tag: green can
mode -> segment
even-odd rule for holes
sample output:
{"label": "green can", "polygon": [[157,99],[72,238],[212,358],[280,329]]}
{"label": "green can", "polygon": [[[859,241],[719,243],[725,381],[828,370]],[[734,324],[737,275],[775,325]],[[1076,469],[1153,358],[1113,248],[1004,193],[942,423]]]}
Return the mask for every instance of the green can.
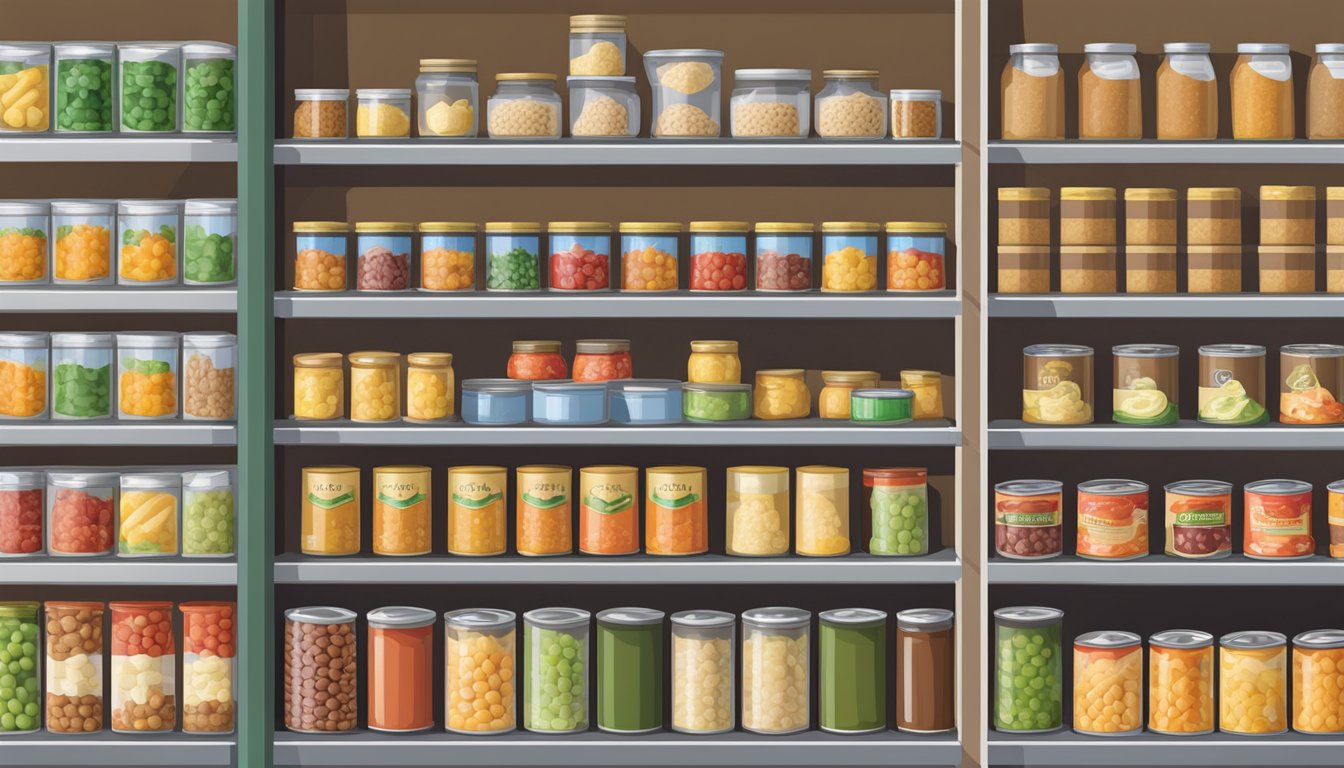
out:
{"label": "green can", "polygon": [[621,607],[604,610],[598,614],[598,662],[597,725],[603,731],[629,734],[655,731],[663,728],[664,668],[663,612],[647,608]]}
{"label": "green can", "polygon": [[1062,711],[1063,681],[1061,665],[1061,634],[1063,611],[1054,608],[1025,606],[1004,608],[994,611],[997,655],[995,661],[994,721],[996,730],[1017,733],[1041,733],[1059,729],[1063,726]]}
{"label": "green can", "polygon": [[589,635],[590,613],[581,609],[565,608],[541,608],[524,613],[524,665],[526,672],[524,691],[524,726],[528,731],[552,733],[569,733],[587,730],[589,705],[588,691]]}
{"label": "green can", "polygon": [[820,651],[819,674],[819,724],[822,730],[839,733],[866,733],[884,730],[887,726],[886,689],[887,680],[886,659],[886,611],[862,608],[827,610],[819,614],[819,637]]}
{"label": "green can", "polygon": [[913,391],[902,389],[859,389],[851,391],[851,420],[855,422],[896,424],[913,421]]}

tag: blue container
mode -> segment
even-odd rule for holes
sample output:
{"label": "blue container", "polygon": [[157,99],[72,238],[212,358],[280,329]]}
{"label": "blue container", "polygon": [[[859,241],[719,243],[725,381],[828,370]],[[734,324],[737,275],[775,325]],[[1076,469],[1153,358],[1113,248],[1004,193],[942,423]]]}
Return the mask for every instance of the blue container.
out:
{"label": "blue container", "polygon": [[657,424],[678,423],[682,421],[682,382],[675,380],[653,379],[629,379],[609,382],[608,389],[611,421],[623,424]]}
{"label": "blue container", "polygon": [[514,425],[528,422],[531,418],[531,382],[508,379],[469,379],[463,381],[461,415],[464,423],[476,425]]}
{"label": "blue container", "polygon": [[607,422],[607,382],[575,382],[571,380],[558,381],[532,382],[532,420],[539,424],[570,426],[601,424]]}
{"label": "blue container", "polygon": [[[416,260],[420,266],[419,291],[438,292],[452,293],[475,290],[476,226],[473,222],[423,222],[418,226],[421,233],[420,252]],[[461,265],[456,258],[459,253],[469,254],[470,264]],[[448,274],[443,274],[451,266],[453,270]],[[431,254],[431,259],[425,260],[425,254]]]}

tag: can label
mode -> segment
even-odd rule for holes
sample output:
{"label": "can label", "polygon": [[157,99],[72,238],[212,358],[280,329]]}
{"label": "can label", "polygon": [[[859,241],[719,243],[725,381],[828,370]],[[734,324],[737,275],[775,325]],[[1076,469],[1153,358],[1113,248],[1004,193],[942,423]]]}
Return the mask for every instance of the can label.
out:
{"label": "can label", "polygon": [[669,476],[655,480],[651,475],[649,499],[654,505],[668,509],[680,509],[700,501],[703,497],[703,489],[698,481],[692,476]]}
{"label": "can label", "polygon": [[1062,552],[1062,496],[1059,492],[1028,496],[1018,496],[995,492],[995,535],[997,552],[1004,557],[1020,559],[1038,559],[1056,556]]}
{"label": "can label", "polygon": [[649,554],[695,554],[708,550],[707,512],[704,496],[704,470],[679,471],[648,471],[647,476],[646,536],[645,547]]}
{"label": "can label", "polygon": [[602,555],[623,555],[637,552],[639,547],[635,497],[638,487],[638,470],[633,467],[607,470],[581,469],[580,476],[579,550],[584,553]]}
{"label": "can label", "polygon": [[502,500],[504,495],[504,478],[490,473],[450,473],[450,497],[452,503],[469,509],[481,509]]}
{"label": "can label", "polygon": [[429,470],[417,471],[398,471],[374,470],[374,484],[377,502],[396,509],[407,509],[428,500],[429,491]]}
{"label": "can label", "polygon": [[1099,494],[1080,491],[1078,495],[1078,517],[1077,554],[1082,557],[1121,559],[1146,555],[1148,551],[1148,495],[1145,491],[1128,494]]}
{"label": "can label", "polygon": [[358,500],[358,472],[327,473],[309,472],[304,474],[306,481],[305,498],[312,506],[324,509],[333,509]]}
{"label": "can label", "polygon": [[1267,558],[1294,558],[1310,556],[1314,551],[1314,540],[1311,534],[1311,492],[1288,494],[1265,494],[1246,491],[1245,496],[1245,551],[1248,556]]}
{"label": "can label", "polygon": [[1231,548],[1230,523],[1231,494],[1189,495],[1168,491],[1166,495],[1166,554],[1189,558],[1210,558],[1228,554]]}
{"label": "can label", "polygon": [[520,502],[536,509],[547,510],[566,504],[570,497],[570,472],[567,468],[555,470],[518,471],[518,489]]}
{"label": "can label", "polygon": [[1332,558],[1344,558],[1344,494],[1336,491],[1328,491],[1328,524],[1330,539],[1329,551]]}

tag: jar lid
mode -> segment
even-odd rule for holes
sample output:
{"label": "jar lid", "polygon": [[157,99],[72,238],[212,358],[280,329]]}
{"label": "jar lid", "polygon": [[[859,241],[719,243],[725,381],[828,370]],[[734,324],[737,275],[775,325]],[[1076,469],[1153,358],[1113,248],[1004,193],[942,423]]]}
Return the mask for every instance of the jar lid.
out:
{"label": "jar lid", "polygon": [[1344,200],[1344,186],[1333,186],[1326,188],[1326,200]]}
{"label": "jar lid", "polygon": [[1029,357],[1088,357],[1094,354],[1093,348],[1087,346],[1067,344],[1056,344],[1049,343],[1031,345],[1024,348],[1024,356]]}
{"label": "jar lid", "polygon": [[624,32],[627,20],[625,15],[596,14],[570,15],[570,32],[599,31],[611,31]]}
{"label": "jar lid", "polygon": [[1198,200],[1204,201],[1217,200],[1241,200],[1241,190],[1236,187],[1192,187],[1187,190],[1187,199],[1191,201]]}
{"label": "jar lid", "polygon": [[514,340],[511,345],[512,352],[517,353],[559,353],[561,350],[561,342],[557,340]]}
{"label": "jar lid", "polygon": [[389,628],[408,629],[428,626],[434,623],[437,616],[435,612],[427,609],[407,606],[389,606],[371,610],[367,615],[368,624],[370,628]]}
{"label": "jar lid", "polygon": [[927,480],[927,469],[920,467],[881,467],[877,468],[864,468],[862,472],[865,478],[874,479],[895,480],[916,481],[913,483],[901,483],[905,484],[916,484]]}
{"label": "jar lid", "polygon": [[1084,45],[1084,52],[1088,54],[1133,54],[1137,52],[1137,45],[1130,43],[1088,43]]}
{"label": "jar lid", "polygon": [[375,221],[371,222],[357,222],[354,230],[358,233],[382,233],[386,232],[395,233],[408,233],[414,231],[415,225],[409,222],[394,222]]}
{"label": "jar lid", "polygon": [[674,58],[697,59],[711,59],[722,60],[724,56],[724,51],[712,49],[661,49],[648,51],[643,54],[643,58]]}
{"label": "jar lid", "polygon": [[527,72],[519,72],[515,73],[498,73],[495,78],[497,82],[532,81],[543,81],[554,82],[558,81],[558,75],[551,73]]}
{"label": "jar lid", "polygon": [[477,229],[477,225],[472,222],[423,222],[419,224],[419,231],[423,233],[475,233]]}
{"label": "jar lid", "polygon": [[877,232],[879,229],[879,224],[872,222],[833,221],[831,222],[822,222],[821,228],[823,232],[837,232],[841,233],[850,232]]}
{"label": "jar lid", "polygon": [[27,619],[36,617],[40,604],[35,601],[6,601],[0,603],[0,618],[12,618]]}
{"label": "jar lid", "polygon": [[352,472],[357,473],[361,470],[357,467],[346,465],[328,465],[326,466],[310,466],[302,468],[305,473],[324,474],[344,474]]}
{"label": "jar lid", "polygon": [[823,78],[827,80],[838,79],[875,79],[879,77],[879,71],[867,69],[834,69],[823,71]]}
{"label": "jar lid", "polygon": [[139,348],[176,349],[179,343],[179,334],[172,332],[129,332],[116,334],[116,345],[121,348]]}
{"label": "jar lid", "polygon": [[821,622],[853,627],[864,627],[884,625],[887,619],[887,612],[879,610],[864,608],[848,608],[844,609],[834,609],[821,612],[817,615]]}
{"label": "jar lid", "polygon": [[946,233],[947,229],[947,224],[943,222],[921,222],[895,221],[884,224],[888,234],[907,233]]}
{"label": "jar lid", "polygon": [[1214,480],[1197,479],[1172,482],[1164,486],[1164,491],[1184,495],[1206,497],[1228,495],[1233,489],[1233,485],[1229,482]]}
{"label": "jar lid", "polygon": [[916,381],[925,380],[932,380],[936,381],[941,380],[942,375],[941,372],[929,370],[922,370],[906,369],[900,371],[899,374],[902,379],[909,378]]}
{"label": "jar lid", "polygon": [[0,475],[0,487],[8,488],[21,487],[39,487],[45,482],[45,472],[41,471],[13,470],[1,470]]}
{"label": "jar lid", "polygon": [[486,222],[485,227],[485,233],[502,233],[535,234],[540,232],[541,226],[539,222]]}
{"label": "jar lid", "polygon": [[171,611],[174,604],[170,601],[114,601],[108,603],[108,608],[114,612],[138,612],[161,611]]}
{"label": "jar lid", "polygon": [[608,76],[586,75],[572,75],[566,77],[566,84],[571,87],[576,86],[628,85],[633,86],[636,82],[635,76]]}
{"label": "jar lid", "polygon": [[356,90],[357,99],[394,100],[409,99],[411,94],[410,89],[398,88],[362,88]]}
{"label": "jar lid", "polygon": [[1168,344],[1124,344],[1113,346],[1112,353],[1117,356],[1147,358],[1159,358],[1178,357],[1180,352],[1179,346]]}
{"label": "jar lid", "polygon": [[477,71],[478,62],[474,59],[430,59],[419,59],[420,72],[450,72],[473,73]]}
{"label": "jar lid", "polygon": [[743,465],[741,466],[733,466],[727,468],[727,472],[737,474],[760,475],[782,475],[788,473],[788,467],[778,466],[750,465]]}
{"label": "jar lid", "polygon": [[713,610],[689,610],[674,613],[670,618],[672,624],[689,628],[704,629],[731,627],[735,625],[736,617],[733,613]]}
{"label": "jar lid", "polygon": [[516,623],[516,614],[511,611],[499,609],[461,609],[444,613],[444,620],[446,625],[456,628],[482,631],[508,629],[512,629]]}
{"label": "jar lid", "polygon": [[15,332],[0,332],[0,348],[20,348],[24,349],[47,348],[49,340],[48,332],[24,331],[17,331]]}
{"label": "jar lid", "polygon": [[51,205],[52,214],[85,215],[109,215],[115,212],[116,206],[114,201],[101,200],[52,200]]}
{"label": "jar lid", "polygon": [[182,477],[179,473],[156,472],[146,472],[144,473],[125,473],[121,475],[120,485],[123,489],[142,490],[169,490],[181,488]]}
{"label": "jar lid", "polygon": [[605,381],[587,382],[577,382],[569,379],[559,380],[531,381],[531,388],[535,391],[565,394],[599,393],[604,395],[607,388]]}
{"label": "jar lid", "polygon": [[1209,43],[1189,42],[1172,42],[1163,44],[1164,53],[1169,54],[1208,54],[1212,48]]}
{"label": "jar lid", "polygon": [[808,69],[774,68],[748,68],[734,70],[735,80],[742,81],[804,80],[810,81],[812,72]]}
{"label": "jar lid", "polygon": [[349,229],[349,225],[345,222],[325,221],[296,221],[293,225],[293,232],[297,234],[300,233],[348,233]]}
{"label": "jar lid", "polygon": [[1231,357],[1255,357],[1265,355],[1266,350],[1264,346],[1258,345],[1236,344],[1213,344],[1200,346],[1198,350],[1200,355]]}
{"label": "jar lid", "polygon": [[1056,623],[1063,619],[1063,611],[1055,608],[1034,606],[1019,606],[998,609],[993,612],[994,619],[1001,625],[1012,628],[1032,628],[1044,626]]}
{"label": "jar lid", "polygon": [[559,607],[550,607],[530,610],[524,613],[523,617],[526,624],[549,629],[560,629],[571,630],[582,627],[586,629],[591,619],[590,612],[582,609]]}
{"label": "jar lid", "polygon": [[1326,344],[1295,344],[1285,345],[1280,348],[1281,354],[1303,357],[1322,358],[1331,358],[1344,357],[1344,345]]}
{"label": "jar lid", "polygon": [[1344,631],[1335,629],[1320,629],[1306,631],[1294,636],[1292,641],[1294,645],[1312,649],[1323,649],[1344,648]]}
{"label": "jar lid", "polygon": [[287,621],[321,625],[342,624],[353,623],[357,617],[356,613],[345,608],[318,606],[312,606],[288,609],[284,614]]}
{"label": "jar lid", "polygon": [[824,383],[829,384],[854,384],[866,381],[874,381],[880,379],[880,374],[875,371],[850,370],[838,371],[822,371],[821,376]]}
{"label": "jar lid", "polygon": [[932,632],[950,629],[954,621],[954,614],[951,610],[936,608],[921,608],[901,611],[896,614],[896,620],[898,629],[908,632]]}
{"label": "jar lid", "polygon": [[[180,43],[161,41],[128,41],[117,43],[118,50],[123,52],[130,51],[153,52],[163,52],[176,51],[180,49]],[[44,45],[43,48],[48,47]]]}
{"label": "jar lid", "polygon": [[1072,201],[1103,201],[1116,199],[1116,188],[1104,187],[1060,187],[1060,199]]}
{"label": "jar lid", "polygon": [[1125,201],[1143,201],[1156,202],[1175,201],[1177,198],[1177,193],[1175,189],[1165,188],[1126,188],[1124,195]]}
{"label": "jar lid", "polygon": [[177,214],[181,209],[181,202],[172,200],[123,200],[118,203],[117,210],[120,215],[148,215]]}
{"label": "jar lid", "polygon": [[809,626],[811,618],[811,612],[799,608],[773,606],[751,609],[742,613],[743,624],[772,629],[791,629]]}
{"label": "jar lid", "polygon": [[1052,192],[1047,188],[1025,187],[1004,187],[998,189],[998,201],[1050,201]]}
{"label": "jar lid", "polygon": [[348,354],[349,363],[353,366],[389,367],[398,366],[401,354],[387,351],[358,351]]}
{"label": "jar lid", "polygon": [[1291,51],[1289,44],[1275,43],[1239,43],[1236,51],[1240,54],[1260,54],[1283,55],[1289,54]]}
{"label": "jar lid", "polygon": [[745,233],[749,231],[750,227],[749,223],[744,221],[690,221],[688,228],[691,233],[714,233],[718,232]]}
{"label": "jar lid", "polygon": [[1057,54],[1059,49],[1058,44],[1048,43],[1025,43],[1010,45],[1009,50],[1010,54]]}
{"label": "jar lid", "polygon": [[181,47],[183,54],[197,57],[234,58],[237,54],[237,47],[231,44],[213,41],[191,41],[183,43]]}
{"label": "jar lid", "polygon": [[54,471],[47,473],[47,479],[49,484],[60,487],[80,489],[102,487],[106,487],[117,484],[120,475],[115,472]]}
{"label": "jar lid", "polygon": [[98,57],[103,56],[110,56],[115,52],[116,43],[92,41],[67,41],[57,43],[53,45],[57,58],[65,59]]}
{"label": "jar lid", "polygon": [[849,469],[845,467],[832,466],[828,465],[806,465],[797,467],[797,471],[801,473],[825,475],[838,475],[840,474],[849,475]]}
{"label": "jar lid", "polygon": [[[479,378],[477,379],[467,379],[462,382],[462,388],[464,392],[468,391],[498,394],[519,394],[531,392],[531,382],[526,380],[519,380],[503,378]],[[489,469],[503,471],[503,467],[490,467]],[[459,469],[481,469],[479,468],[455,468]]]}
{"label": "jar lid", "polygon": [[189,199],[184,202],[184,211],[186,215],[234,215],[237,210],[237,200],[230,198],[220,199]]}
{"label": "jar lid", "polygon": [[293,359],[293,365],[297,368],[322,368],[340,366],[344,360],[344,356],[340,353],[329,352],[327,353],[312,353],[294,354]]}
{"label": "jar lid", "polygon": [[350,93],[349,89],[295,89],[294,93],[296,101],[347,101]]}
{"label": "jar lid", "polygon": [[895,400],[912,399],[914,395],[913,391],[907,389],[891,388],[871,388],[869,389],[859,389],[851,391],[851,398],[874,400]]}
{"label": "jar lid", "polygon": [[1262,200],[1315,200],[1315,186],[1290,186],[1268,185],[1260,187],[1260,196]]}
{"label": "jar lid", "polygon": [[804,369],[798,368],[792,368],[788,369],[759,369],[755,372],[757,377],[763,376],[772,377],[800,377],[804,375]]}
{"label": "jar lid", "polygon": [[612,354],[630,351],[630,341],[623,339],[583,339],[576,341],[576,352],[580,354]]}
{"label": "jar lid", "polygon": [[997,483],[994,487],[996,493],[1011,496],[1035,496],[1061,493],[1063,485],[1062,481],[1038,479],[1022,479]]}
{"label": "jar lid", "polygon": [[42,202],[13,200],[14,201],[0,201],[0,215],[11,216],[35,216],[46,215],[49,210],[49,205]]}
{"label": "jar lid", "polygon": [[1315,52],[1319,54],[1339,54],[1344,53],[1344,43],[1318,43],[1315,47]]}
{"label": "jar lid", "polygon": [[608,390],[618,392],[625,397],[661,396],[670,392],[681,391],[683,384],[680,380],[670,379],[621,379],[607,381]]}
{"label": "jar lid", "polygon": [[672,222],[621,222],[619,226],[620,232],[636,234],[641,233],[647,234],[664,233],[677,233],[681,231],[681,224]]}
{"label": "jar lid", "polygon": [[226,488],[231,486],[231,473],[227,470],[197,470],[183,473],[183,489],[194,491],[205,491],[213,489]]}
{"label": "jar lid", "polygon": [[683,385],[684,392],[719,393],[719,394],[728,393],[745,393],[750,394],[752,390],[752,385],[740,383],[713,384],[709,383],[696,383],[688,382]]}
{"label": "jar lid", "polygon": [[610,223],[604,222],[562,221],[547,222],[547,229],[552,233],[560,232],[581,234],[590,233],[608,233],[612,230]]}
{"label": "jar lid", "polygon": [[431,352],[420,352],[407,354],[407,359],[408,365],[418,367],[448,367],[452,365],[453,359],[453,353]]}
{"label": "jar lid", "polygon": [[1099,479],[1078,483],[1077,490],[1081,493],[1089,493],[1097,495],[1112,496],[1130,495],[1140,493],[1147,493],[1149,489],[1148,484],[1139,481],[1124,479]]}
{"label": "jar lid", "polygon": [[812,233],[815,227],[812,223],[796,222],[757,222],[754,227],[755,231],[759,234],[764,233]]}
{"label": "jar lid", "polygon": [[1286,635],[1277,632],[1258,630],[1248,630],[1225,634],[1219,639],[1220,645],[1224,648],[1240,650],[1250,650],[1270,648],[1285,645],[1287,641]]}
{"label": "jar lid", "polygon": [[1312,492],[1312,483],[1299,480],[1285,479],[1267,479],[1246,484],[1243,489],[1248,493],[1277,496],[1282,495],[1295,495]]}
{"label": "jar lid", "polygon": [[189,601],[180,603],[179,602],[178,607],[184,614],[217,612],[236,609],[236,603],[229,601]]}
{"label": "jar lid", "polygon": [[1131,647],[1138,647],[1142,641],[1140,636],[1136,633],[1125,631],[1102,630],[1086,633],[1075,637],[1074,644],[1085,648],[1108,649]]}
{"label": "jar lid", "polygon": [[661,624],[665,616],[663,611],[639,607],[617,607],[604,610],[597,614],[598,622],[608,624],[630,626],[641,626]]}
{"label": "jar lid", "polygon": [[889,98],[894,101],[940,101],[942,96],[942,91],[938,89],[893,89],[889,91]]}
{"label": "jar lid", "polygon": [[691,351],[702,353],[731,354],[737,354],[739,349],[739,342],[732,340],[696,340],[690,342]]}
{"label": "jar lid", "polygon": [[182,335],[183,345],[197,348],[208,349],[230,348],[236,346],[237,338],[234,334],[225,332],[189,332]]}

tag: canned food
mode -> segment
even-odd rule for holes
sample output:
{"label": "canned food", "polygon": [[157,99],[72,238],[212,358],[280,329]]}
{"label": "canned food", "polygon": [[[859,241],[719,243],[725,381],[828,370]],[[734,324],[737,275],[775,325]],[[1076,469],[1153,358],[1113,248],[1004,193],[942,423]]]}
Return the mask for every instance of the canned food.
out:
{"label": "canned food", "polygon": [[1085,346],[1062,344],[1038,344],[1024,348],[1023,420],[1029,423],[1056,425],[1075,425],[1092,423],[1093,417],[1093,349]]}
{"label": "canned food", "polygon": [[1078,487],[1077,508],[1077,556],[1090,559],[1121,560],[1143,557],[1148,554],[1148,485],[1137,480],[1103,479],[1080,483]]}
{"label": "canned food", "polygon": [[1247,557],[1258,559],[1295,559],[1312,557],[1316,549],[1311,527],[1312,485],[1305,481],[1275,479],[1255,482],[1245,485],[1244,550]]}
{"label": "canned food", "polygon": [[1294,344],[1280,347],[1280,422],[1286,424],[1333,424],[1344,423],[1344,406],[1334,396],[1344,388],[1344,346],[1327,344]]}
{"label": "canned food", "polygon": [[384,466],[373,468],[374,495],[372,520],[373,550],[376,555],[410,556],[428,554],[431,550],[431,489],[430,468],[423,466]]}
{"label": "canned food", "polygon": [[1142,690],[1143,658],[1141,638],[1135,633],[1118,631],[1096,631],[1075,637],[1073,653],[1073,727],[1076,732],[1091,735],[1118,736],[1131,735],[1141,731],[1143,722]]}
{"label": "canned food", "polygon": [[630,466],[595,466],[581,468],[580,473],[579,549],[583,554],[602,555],[627,555],[639,552],[639,529],[636,500],[638,492],[638,469]]}
{"label": "canned food", "polygon": [[1331,483],[1327,486],[1328,494],[1328,526],[1330,539],[1329,554],[1332,558],[1344,558],[1344,480],[1339,480]]}
{"label": "canned food", "polygon": [[1271,734],[1285,732],[1288,728],[1287,709],[1287,639],[1282,633],[1261,631],[1243,631],[1225,635],[1220,639],[1219,660],[1219,730],[1225,733],[1242,734]]}
{"label": "canned food", "polygon": [[705,553],[708,549],[708,527],[705,494],[706,468],[686,466],[649,467],[646,471],[646,500],[645,505],[646,553],[656,555],[687,555]]}
{"label": "canned food", "polygon": [[995,487],[995,528],[996,550],[1000,556],[1015,559],[1042,559],[1059,556],[1062,552],[1062,482],[1052,480],[1016,480],[999,483]]}
{"label": "canned food", "polygon": [[1149,711],[1148,729],[1155,733],[1182,736],[1193,736],[1211,733],[1214,729],[1214,641],[1212,635],[1199,631],[1177,629],[1159,632],[1149,637],[1150,652],[1148,701]]}
{"label": "canned food", "polygon": [[1113,347],[1114,375],[1113,404],[1113,418],[1116,423],[1148,426],[1174,424],[1179,420],[1179,346],[1164,344],[1126,344]]}
{"label": "canned food", "polygon": [[1294,730],[1303,733],[1344,733],[1344,703],[1339,694],[1344,685],[1344,631],[1329,629],[1301,632],[1292,639],[1292,671],[1293,711],[1292,726]]}
{"label": "canned food", "polygon": [[1025,606],[1004,608],[994,611],[996,657],[995,662],[996,682],[994,692],[995,730],[1014,733],[1041,733],[1059,729],[1063,723],[1062,701],[1063,689],[1061,638],[1063,612],[1054,608]]}
{"label": "canned food", "polygon": [[1166,507],[1165,523],[1166,531],[1166,554],[1178,557],[1208,559],[1227,557],[1231,549],[1231,483],[1213,480],[1187,480],[1168,484],[1164,487]]}
{"label": "canned food", "polygon": [[505,493],[507,482],[507,468],[496,466],[462,466],[448,468],[448,552],[456,555],[487,556],[503,554],[506,550],[506,510]]}
{"label": "canned food", "polygon": [[517,501],[516,513],[517,531],[517,550],[521,555],[534,556],[569,554],[573,551],[571,520],[572,503],[571,499],[572,471],[569,466],[532,465],[518,467],[516,471]]}
{"label": "canned food", "polygon": [[1267,419],[1265,392],[1265,347],[1256,345],[1230,344],[1203,345],[1199,349],[1199,394],[1198,417],[1201,422],[1216,424],[1245,426],[1264,423]]}

